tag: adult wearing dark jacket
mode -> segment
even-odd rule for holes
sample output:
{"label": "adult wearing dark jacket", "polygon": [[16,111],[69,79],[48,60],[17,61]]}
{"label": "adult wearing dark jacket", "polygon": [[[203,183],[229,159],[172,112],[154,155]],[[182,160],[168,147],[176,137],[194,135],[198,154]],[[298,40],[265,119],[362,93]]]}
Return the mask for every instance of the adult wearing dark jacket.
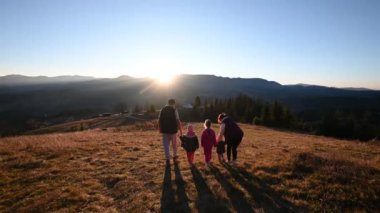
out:
{"label": "adult wearing dark jacket", "polygon": [[175,108],[175,101],[174,99],[170,99],[169,101],[168,99],[168,104],[161,109],[158,120],[159,132],[162,134],[163,138],[163,143],[166,161],[170,159],[170,153],[169,148],[170,142],[172,142],[173,152],[173,157],[175,160],[178,156],[177,155],[177,139],[176,135],[179,129],[181,136],[182,134],[182,130],[181,123],[179,117],[178,111]]}
{"label": "adult wearing dark jacket", "polygon": [[[218,142],[222,140],[223,140],[223,136],[227,145],[227,157],[229,162],[233,163],[236,161],[237,157],[237,148],[241,142],[244,135],[243,131],[241,129],[237,124],[237,123],[230,118],[226,113],[220,113],[218,117],[218,122],[220,125],[220,129],[219,134],[217,140]],[[232,153],[232,162],[231,159],[231,151]]]}

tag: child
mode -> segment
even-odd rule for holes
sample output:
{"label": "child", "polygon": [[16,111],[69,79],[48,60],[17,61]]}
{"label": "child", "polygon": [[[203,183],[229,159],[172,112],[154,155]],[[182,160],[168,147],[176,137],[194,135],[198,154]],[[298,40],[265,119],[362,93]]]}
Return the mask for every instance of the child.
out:
{"label": "child", "polygon": [[225,141],[219,141],[216,146],[217,147],[217,151],[219,162],[225,162],[224,156],[225,150],[225,143],[226,145]]}
{"label": "child", "polygon": [[206,119],[204,124],[205,130],[203,130],[201,138],[201,144],[204,150],[206,167],[207,166],[210,166],[211,156],[212,152],[212,148],[215,144],[216,146],[216,137],[215,133],[211,128],[211,120],[207,119]]}
{"label": "child", "polygon": [[187,135],[180,136],[181,144],[181,145],[185,150],[187,153],[187,158],[190,166],[193,166],[194,156],[195,150],[199,148],[199,144],[198,139],[193,129],[193,127],[190,123],[188,126],[188,130],[186,134]]}

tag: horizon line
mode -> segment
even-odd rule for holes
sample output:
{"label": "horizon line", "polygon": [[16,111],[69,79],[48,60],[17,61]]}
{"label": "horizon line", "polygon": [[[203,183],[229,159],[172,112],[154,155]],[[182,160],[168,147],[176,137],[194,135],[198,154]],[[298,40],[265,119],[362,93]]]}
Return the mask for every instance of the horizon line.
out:
{"label": "horizon line", "polygon": [[[292,84],[280,83],[281,82],[275,80],[271,80],[259,77],[238,77],[224,76],[212,74],[197,74],[181,73],[177,75],[174,76],[187,76],[185,75],[192,76],[212,76],[221,78],[236,79],[258,79],[265,80],[269,82],[274,82],[279,84],[283,86],[302,86],[306,87],[315,86],[331,88],[342,89],[360,89],[374,91],[380,91],[380,87],[378,88],[372,88],[360,86],[354,87],[356,86],[342,86],[342,87],[327,85],[308,83],[301,82]],[[0,75],[0,78],[10,76],[17,76],[28,77],[32,78],[39,77],[53,78],[62,77],[84,77],[91,78],[99,80],[104,79],[115,79],[123,77],[128,77],[136,79],[154,78],[155,77],[143,76],[136,76],[128,75],[126,74],[114,77],[107,77],[93,76],[74,74],[73,75],[67,74],[50,76],[48,75],[34,75],[14,74],[9,74],[5,75]]]}

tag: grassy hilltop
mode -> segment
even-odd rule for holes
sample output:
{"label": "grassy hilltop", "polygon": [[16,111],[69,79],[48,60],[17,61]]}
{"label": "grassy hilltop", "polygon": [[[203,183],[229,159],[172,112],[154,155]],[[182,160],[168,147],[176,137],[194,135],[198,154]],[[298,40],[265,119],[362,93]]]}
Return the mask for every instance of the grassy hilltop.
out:
{"label": "grassy hilltop", "polygon": [[[207,171],[203,164],[203,150],[198,150],[195,157],[196,167],[192,169],[188,166],[184,149],[179,149],[180,157],[177,163],[165,164],[161,138],[152,122],[115,128],[99,129],[67,133],[53,133],[40,135],[0,138],[0,212],[43,212],[47,211],[70,212],[84,211],[89,212],[169,212],[173,211],[188,212],[192,211],[207,212],[212,211],[229,212],[328,211],[380,211],[380,146],[378,142],[362,143],[280,131],[249,125],[242,125],[245,132],[245,137],[239,149],[238,164],[234,167],[218,163],[215,152],[213,155],[213,167]],[[195,124],[196,130],[199,136],[202,124]]]}

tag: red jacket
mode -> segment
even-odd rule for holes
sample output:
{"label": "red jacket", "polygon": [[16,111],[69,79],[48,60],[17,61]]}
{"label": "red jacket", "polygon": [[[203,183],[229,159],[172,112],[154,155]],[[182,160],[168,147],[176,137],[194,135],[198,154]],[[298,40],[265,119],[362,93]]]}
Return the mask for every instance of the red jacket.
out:
{"label": "red jacket", "polygon": [[215,132],[211,129],[206,129],[204,130],[203,130],[201,138],[201,145],[206,149],[212,149],[213,146],[216,145],[216,137]]}

